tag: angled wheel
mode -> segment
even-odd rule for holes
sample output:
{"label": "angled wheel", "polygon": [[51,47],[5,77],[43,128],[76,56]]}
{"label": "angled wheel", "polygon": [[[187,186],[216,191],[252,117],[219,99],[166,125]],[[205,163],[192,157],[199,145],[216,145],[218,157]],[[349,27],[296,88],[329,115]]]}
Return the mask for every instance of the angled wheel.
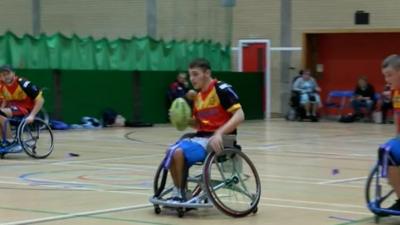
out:
{"label": "angled wheel", "polygon": [[39,118],[35,118],[33,122],[29,124],[24,120],[18,127],[17,132],[17,139],[19,143],[22,147],[25,152],[30,156],[34,158],[41,159],[48,157],[52,153],[54,146],[54,140],[53,133],[49,125]]}
{"label": "angled wheel", "polygon": [[367,179],[365,191],[365,195],[366,201],[368,207],[372,213],[377,214],[373,209],[380,208],[388,208],[396,201],[396,197],[392,188],[389,184],[386,178],[381,177],[381,170],[378,164],[373,167]]}
{"label": "angled wheel", "polygon": [[154,179],[153,184],[154,197],[160,197],[161,194],[165,187],[167,180],[168,174],[168,170],[165,169],[163,163],[161,163],[158,168],[155,175]]}
{"label": "angled wheel", "polygon": [[204,175],[204,184],[208,195],[214,204],[219,210],[228,215],[234,217],[242,217],[257,211],[257,207],[261,194],[261,185],[257,170],[251,161],[243,152],[233,149],[225,149],[222,153],[217,156],[213,153],[210,154],[206,160],[203,173]]}

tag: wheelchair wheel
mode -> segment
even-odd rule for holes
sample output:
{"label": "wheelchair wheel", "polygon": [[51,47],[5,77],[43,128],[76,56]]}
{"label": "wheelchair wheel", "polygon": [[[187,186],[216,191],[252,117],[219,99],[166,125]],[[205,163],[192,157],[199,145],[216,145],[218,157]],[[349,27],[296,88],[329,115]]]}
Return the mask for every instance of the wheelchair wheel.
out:
{"label": "wheelchair wheel", "polygon": [[368,207],[372,213],[377,214],[372,209],[379,208],[387,208],[391,206],[397,199],[392,188],[389,184],[387,178],[381,177],[381,170],[379,164],[375,165],[367,179],[365,191],[365,196]]}
{"label": "wheelchair wheel", "polygon": [[51,129],[49,125],[39,118],[35,118],[35,120],[31,124],[27,124],[24,120],[19,126],[17,132],[17,138],[24,151],[30,156],[34,158],[41,159],[48,157],[52,152],[54,147],[53,138],[53,134]]}
{"label": "wheelchair wheel", "polygon": [[153,180],[153,185],[154,197],[160,197],[161,194],[165,187],[167,179],[168,174],[168,170],[164,169],[163,163],[161,163],[158,168],[155,175],[154,182]]}
{"label": "wheelchair wheel", "polygon": [[261,186],[259,177],[256,168],[247,156],[240,151],[233,149],[225,149],[222,153],[217,156],[214,152],[209,154],[205,162],[203,174],[204,174],[204,185],[208,195],[214,204],[219,210],[228,215],[234,217],[242,217],[257,212],[257,207],[261,194]]}

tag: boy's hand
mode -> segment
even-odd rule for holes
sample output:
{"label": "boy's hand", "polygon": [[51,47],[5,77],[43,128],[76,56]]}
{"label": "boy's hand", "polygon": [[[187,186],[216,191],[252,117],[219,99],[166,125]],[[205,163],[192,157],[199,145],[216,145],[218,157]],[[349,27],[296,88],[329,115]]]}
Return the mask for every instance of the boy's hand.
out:
{"label": "boy's hand", "polygon": [[35,117],[36,116],[30,115],[27,117],[25,118],[27,119],[25,119],[28,124],[32,123],[34,121]]}
{"label": "boy's hand", "polygon": [[218,133],[216,133],[210,138],[209,143],[210,147],[217,153],[215,154],[218,154],[222,152],[224,147],[223,148],[223,144],[222,135]]}

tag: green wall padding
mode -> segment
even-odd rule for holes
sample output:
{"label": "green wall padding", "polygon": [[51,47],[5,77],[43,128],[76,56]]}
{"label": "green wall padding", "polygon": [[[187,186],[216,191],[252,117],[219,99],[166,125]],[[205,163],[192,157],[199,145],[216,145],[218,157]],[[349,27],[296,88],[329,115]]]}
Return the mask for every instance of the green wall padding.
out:
{"label": "green wall padding", "polygon": [[[77,70],[59,70],[61,82],[59,87],[55,87],[53,71],[49,70],[17,70],[17,74],[30,80],[35,84],[44,89],[44,95],[46,100],[45,107],[48,112],[53,115],[55,103],[55,93],[57,90],[61,92],[61,119],[68,123],[80,123],[80,119],[84,116],[93,116],[97,118],[101,118],[102,111],[107,108],[112,108],[129,120],[135,120],[134,115],[142,122],[159,123],[166,123],[168,118],[166,93],[169,86],[175,79],[178,72],[146,71],[141,71],[139,79],[134,78],[133,72],[125,71],[99,71]],[[233,85],[239,96],[247,119],[263,119],[262,101],[263,73],[213,72],[214,77]],[[134,88],[139,86],[139,90]]]}
{"label": "green wall padding", "polygon": [[19,37],[9,31],[0,37],[0,65],[7,64],[12,64],[15,68],[34,69],[53,69],[76,70],[121,70],[125,71],[140,70],[159,71],[168,70],[172,71],[179,70],[185,70],[190,61],[199,57],[206,57],[210,62],[214,70],[219,71],[229,71],[231,67],[231,63],[230,46],[223,46],[222,44],[209,41],[197,41],[193,42],[181,41],[171,41],[155,40],[147,37],[139,38],[109,40],[104,38],[96,40],[91,37],[79,37],[75,35],[68,37],[59,33],[52,35],[47,35],[43,34],[36,37],[30,35],[26,35]]}
{"label": "green wall padding", "polygon": [[79,123],[82,116],[93,116],[97,118],[101,118],[101,114],[105,108],[112,108],[128,119],[132,119],[132,104],[133,100],[132,95],[132,72],[112,71],[90,71],[66,70],[61,72],[62,109],[62,116],[63,120],[69,123]]}

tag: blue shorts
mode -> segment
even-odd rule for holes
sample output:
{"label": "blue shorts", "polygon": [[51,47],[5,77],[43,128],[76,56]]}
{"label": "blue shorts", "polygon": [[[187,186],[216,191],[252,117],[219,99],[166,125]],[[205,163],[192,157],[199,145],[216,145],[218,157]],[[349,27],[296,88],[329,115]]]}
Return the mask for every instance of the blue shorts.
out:
{"label": "blue shorts", "polygon": [[384,144],[382,146],[379,150],[379,159],[380,163],[382,163],[383,157],[383,151],[387,151],[385,149],[389,150],[388,151],[389,157],[390,155],[391,160],[388,160],[388,164],[391,166],[400,166],[400,141],[398,138],[394,138],[392,139],[391,139]]}
{"label": "blue shorts", "polygon": [[196,163],[196,162],[200,162],[204,161],[207,155],[207,151],[203,148],[203,146],[195,142],[193,142],[188,139],[183,139],[185,140],[182,140],[177,143],[177,147],[181,148],[183,151],[184,159],[185,157],[186,166],[189,167]]}

